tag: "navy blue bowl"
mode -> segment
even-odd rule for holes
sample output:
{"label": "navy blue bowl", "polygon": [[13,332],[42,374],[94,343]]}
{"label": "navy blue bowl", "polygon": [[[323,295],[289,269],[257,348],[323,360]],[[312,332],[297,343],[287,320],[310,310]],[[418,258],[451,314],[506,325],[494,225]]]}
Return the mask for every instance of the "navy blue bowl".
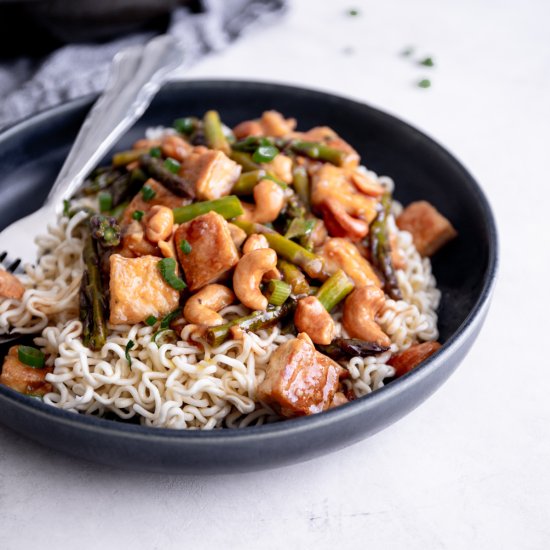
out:
{"label": "navy blue bowl", "polygon": [[[223,473],[264,469],[309,459],[351,444],[375,433],[407,414],[434,392],[455,370],[476,339],[488,309],[497,267],[497,233],[490,207],[478,184],[457,160],[429,137],[398,119],[371,107],[341,97],[300,88],[264,83],[228,81],[192,81],[170,84],[160,92],[145,115],[121,141],[120,148],[125,148],[142,135],[148,126],[170,125],[174,118],[190,115],[200,116],[211,107],[219,110],[224,121],[229,124],[258,116],[265,109],[275,109],[298,119],[301,128],[328,124],[355,146],[368,166],[380,174],[388,174],[396,180],[396,198],[405,203],[419,199],[431,201],[457,228],[459,237],[433,257],[433,269],[442,293],[439,320],[441,350],[410,373],[367,396],[321,414],[238,430],[184,431],[151,428],[61,411],[0,385],[0,422],[45,445],[78,457],[127,469],[179,473]],[[94,98],[84,98],[44,112],[5,131],[0,137],[0,221],[1,228],[36,209],[44,199]]]}

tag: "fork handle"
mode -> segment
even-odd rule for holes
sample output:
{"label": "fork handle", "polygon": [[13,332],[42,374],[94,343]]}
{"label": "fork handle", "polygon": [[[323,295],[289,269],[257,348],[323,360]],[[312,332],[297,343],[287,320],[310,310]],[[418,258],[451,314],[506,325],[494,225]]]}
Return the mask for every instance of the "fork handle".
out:
{"label": "fork handle", "polygon": [[46,200],[46,205],[51,206],[59,214],[62,209],[63,200],[73,195],[93,168],[115,144],[120,138],[142,115],[170,72],[183,62],[183,51],[177,40],[167,34],[151,39],[145,46],[133,46],[118,53],[114,58],[107,87],[88,114],[55,182]]}

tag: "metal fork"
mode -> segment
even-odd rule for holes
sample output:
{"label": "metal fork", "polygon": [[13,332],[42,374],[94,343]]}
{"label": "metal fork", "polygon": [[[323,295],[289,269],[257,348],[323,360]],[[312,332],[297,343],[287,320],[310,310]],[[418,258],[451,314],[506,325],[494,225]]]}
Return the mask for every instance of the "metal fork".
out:
{"label": "metal fork", "polygon": [[[68,198],[77,190],[91,170],[131,126],[139,119],[171,72],[183,63],[183,49],[176,39],[166,34],[150,40],[146,45],[133,46],[121,51],[114,57],[107,86],[88,114],[52,188],[43,206],[37,211],[11,224],[0,233],[0,262],[13,272],[17,267],[36,260],[35,238],[45,232],[47,223],[52,221],[62,212],[63,200]],[[13,335],[0,336],[0,344],[17,337]]]}

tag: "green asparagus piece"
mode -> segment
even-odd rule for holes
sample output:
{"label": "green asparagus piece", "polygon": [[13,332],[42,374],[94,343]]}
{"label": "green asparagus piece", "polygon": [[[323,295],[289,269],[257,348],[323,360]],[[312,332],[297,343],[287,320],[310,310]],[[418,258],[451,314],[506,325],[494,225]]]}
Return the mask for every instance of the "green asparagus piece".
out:
{"label": "green asparagus piece", "polygon": [[284,236],[289,239],[293,239],[299,237],[306,237],[310,235],[313,230],[315,226],[315,219],[306,219],[302,217],[297,217],[292,220]]}
{"label": "green asparagus piece", "polygon": [[83,341],[85,345],[96,351],[102,348],[106,341],[107,333],[107,310],[104,298],[104,293],[100,269],[100,260],[96,243],[93,238],[91,232],[88,232],[85,238],[85,242],[83,252],[83,257],[85,268],[82,279],[80,293],[80,319],[83,325]]}
{"label": "green asparagus piece", "polygon": [[139,159],[140,165],[146,173],[147,173],[153,178],[161,183],[176,195],[194,198],[195,194],[194,186],[185,179],[166,168],[162,159],[152,157],[149,155],[142,155]]}
{"label": "green asparagus piece", "polygon": [[309,210],[310,208],[310,183],[306,168],[302,166],[296,166],[293,171],[293,185],[294,189],[304,206]]}
{"label": "green asparagus piece", "polygon": [[93,172],[85,181],[77,195],[84,196],[96,195],[99,192],[111,186],[124,172],[118,169],[114,169],[111,167],[100,167]]}
{"label": "green asparagus piece", "polygon": [[349,294],[354,288],[354,284],[345,273],[343,270],[338,270],[335,274],[325,281],[316,294],[317,299],[321,302],[325,309],[329,312]]}
{"label": "green asparagus piece", "polygon": [[239,216],[244,213],[240,200],[235,195],[230,195],[222,198],[209,201],[198,202],[173,209],[174,219],[174,223],[183,223],[208,212],[214,211],[221,215],[226,219],[230,219]]}
{"label": "green asparagus piece", "polygon": [[208,147],[224,152],[225,154],[229,154],[231,149],[224,134],[220,118],[217,111],[211,110],[204,115],[203,124],[205,137]]}
{"label": "green asparagus piece", "polygon": [[287,260],[303,269],[310,277],[323,280],[328,276],[324,269],[324,264],[323,259],[294,242],[286,238],[275,231],[268,228],[260,224],[238,221],[233,222],[242,229],[249,235],[255,233],[262,233],[266,238],[270,246],[277,254],[281,258]]}
{"label": "green asparagus piece", "polygon": [[232,150],[230,158],[242,166],[244,171],[255,171],[261,169],[261,165],[257,163],[252,160],[252,155],[249,153]]}
{"label": "green asparagus piece", "polygon": [[293,140],[288,145],[289,149],[295,153],[306,156],[312,159],[329,162],[337,166],[343,166],[347,155],[344,151],[334,148],[320,142],[312,142],[297,140]]}
{"label": "green asparagus piece", "polygon": [[377,216],[370,226],[369,235],[369,239],[372,261],[382,274],[384,278],[384,290],[392,299],[397,300],[402,299],[402,295],[398,285],[396,276],[392,261],[391,250],[387,220],[390,213],[391,205],[391,194],[385,193],[381,199],[381,208]]}
{"label": "green asparagus piece", "polygon": [[121,229],[117,222],[117,218],[113,217],[101,215],[94,215],[90,220],[90,226],[92,237],[102,246],[108,248],[117,246],[120,244],[121,236]]}
{"label": "green asparagus piece", "polygon": [[216,347],[222,344],[229,336],[231,327],[238,326],[243,330],[252,331],[256,331],[267,328],[275,324],[292,312],[295,307],[295,302],[292,300],[287,300],[282,306],[274,307],[270,307],[265,311],[255,311],[247,316],[235,319],[227,323],[209,328],[206,332],[206,340],[211,346]]}
{"label": "green asparagus piece", "polygon": [[266,176],[266,171],[261,169],[242,173],[238,181],[234,185],[231,192],[236,195],[248,195],[252,193],[254,188],[259,181]]}
{"label": "green asparagus piece", "polygon": [[385,352],[390,348],[386,346],[382,346],[375,342],[365,341],[357,339],[334,338],[330,345],[315,345],[318,351],[337,361],[346,361],[354,357],[365,357]]}
{"label": "green asparagus piece", "polygon": [[122,167],[139,160],[139,158],[141,155],[149,153],[149,149],[134,149],[130,150],[124,151],[114,154],[112,158],[112,165],[116,167]]}
{"label": "green asparagus piece", "polygon": [[308,295],[310,287],[303,272],[293,264],[284,260],[278,260],[277,266],[283,276],[283,280],[291,286],[294,295]]}

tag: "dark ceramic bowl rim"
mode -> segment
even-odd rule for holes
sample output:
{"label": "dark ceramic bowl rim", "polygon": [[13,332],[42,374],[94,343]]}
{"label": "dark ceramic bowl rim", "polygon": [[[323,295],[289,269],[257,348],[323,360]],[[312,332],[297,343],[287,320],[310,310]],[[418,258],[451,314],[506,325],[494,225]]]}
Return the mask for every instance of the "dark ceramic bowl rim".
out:
{"label": "dark ceramic bowl rim", "polygon": [[[474,329],[473,322],[487,310],[495,282],[498,264],[498,241],[496,225],[490,205],[483,191],[471,175],[458,160],[432,138],[404,121],[388,113],[352,99],[321,91],[274,83],[240,80],[209,80],[174,81],[165,87],[214,87],[223,90],[228,88],[267,87],[299,94],[323,96],[327,100],[338,103],[346,103],[357,109],[368,109],[377,116],[383,117],[389,123],[399,126],[413,133],[433,147],[460,170],[470,187],[469,191],[476,195],[484,215],[489,241],[487,265],[479,298],[463,322],[444,344],[440,350],[411,372],[383,387],[354,401],[316,415],[286,420],[275,423],[236,429],[194,430],[180,430],[142,426],[61,410],[0,385],[0,391],[18,406],[32,408],[36,416],[54,416],[57,423],[77,424],[80,429],[95,432],[112,432],[121,437],[151,440],[181,439],[192,444],[222,444],[226,440],[268,439],[280,435],[297,435],[312,428],[331,424],[376,407],[378,403],[395,398],[443,364],[450,355],[466,341]],[[96,95],[82,97],[43,111],[15,124],[0,133],[0,147],[14,135],[46,120],[91,104]]]}

